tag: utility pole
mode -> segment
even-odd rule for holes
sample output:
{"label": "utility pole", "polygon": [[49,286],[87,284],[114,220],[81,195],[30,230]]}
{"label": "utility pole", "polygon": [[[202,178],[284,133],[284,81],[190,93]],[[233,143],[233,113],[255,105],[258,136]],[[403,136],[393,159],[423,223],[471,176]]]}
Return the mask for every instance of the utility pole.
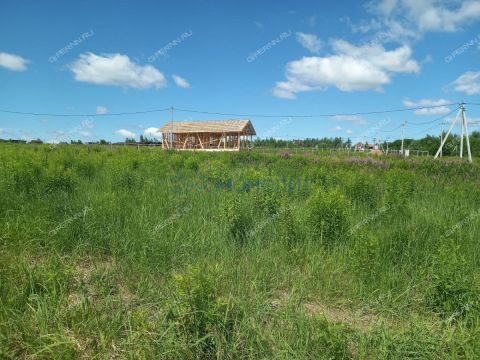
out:
{"label": "utility pole", "polygon": [[404,133],[405,127],[407,123],[406,120],[403,123],[402,128],[402,132],[401,149],[401,154],[404,155]]}
{"label": "utility pole", "polygon": [[452,122],[450,127],[444,138],[443,138],[439,148],[434,158],[437,158],[440,154],[447,139],[458,120],[460,120],[462,129],[461,134],[461,139],[460,158],[464,157],[463,156],[463,137],[466,137],[468,157],[468,160],[471,164],[472,160],[469,138],[468,129],[468,123],[465,108],[465,103],[460,103],[459,110],[456,117]]}
{"label": "utility pole", "polygon": [[464,113],[463,102],[460,107],[461,111],[462,111],[461,128],[461,135],[460,146],[460,150],[459,155],[460,153],[460,159],[464,158],[463,157],[463,149],[465,130],[464,117]]}
{"label": "utility pole", "polygon": [[[441,131],[440,138],[441,144],[443,141],[443,137],[444,127],[444,123],[442,120],[441,127]],[[439,156],[442,157],[443,155],[443,149],[440,149],[440,153]]]}
{"label": "utility pole", "polygon": [[170,142],[170,143],[173,148],[173,140],[174,134],[173,136],[174,120],[174,108],[172,105],[170,109],[171,121],[171,125]]}
{"label": "utility pole", "polygon": [[[461,105],[462,115],[464,127],[464,132],[466,137],[467,147],[468,160],[471,164],[472,160],[471,151],[469,138],[468,127],[468,123],[466,115],[465,105],[463,102]],[[462,146],[462,150],[463,152],[463,148]]]}

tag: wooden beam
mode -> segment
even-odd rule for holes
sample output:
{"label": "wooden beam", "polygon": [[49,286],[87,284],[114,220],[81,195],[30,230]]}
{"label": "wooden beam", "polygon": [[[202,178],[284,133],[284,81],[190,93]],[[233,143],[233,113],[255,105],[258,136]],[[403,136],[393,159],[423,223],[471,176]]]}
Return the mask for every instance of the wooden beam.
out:
{"label": "wooden beam", "polygon": [[200,143],[202,149],[204,149],[204,147],[200,137],[198,133],[197,132],[197,136]]}
{"label": "wooden beam", "polygon": [[218,146],[218,150],[220,147],[222,142],[223,134],[222,134],[220,138],[220,140]]}

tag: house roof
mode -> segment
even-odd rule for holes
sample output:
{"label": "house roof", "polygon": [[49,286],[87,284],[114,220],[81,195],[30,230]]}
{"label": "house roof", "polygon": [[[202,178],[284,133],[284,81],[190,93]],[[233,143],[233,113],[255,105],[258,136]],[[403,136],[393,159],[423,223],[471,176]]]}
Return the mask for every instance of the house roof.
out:
{"label": "house roof", "polygon": [[158,131],[162,133],[213,133],[240,133],[243,135],[256,135],[255,130],[250,120],[246,119],[234,119],[230,120],[221,120],[199,121],[176,121],[167,123]]}

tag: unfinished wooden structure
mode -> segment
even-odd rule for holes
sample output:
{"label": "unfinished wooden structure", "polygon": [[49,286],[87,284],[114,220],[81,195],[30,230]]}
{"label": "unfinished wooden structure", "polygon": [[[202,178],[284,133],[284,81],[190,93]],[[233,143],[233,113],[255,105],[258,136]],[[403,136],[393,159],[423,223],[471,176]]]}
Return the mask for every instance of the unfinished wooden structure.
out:
{"label": "unfinished wooden structure", "polygon": [[247,140],[252,140],[252,136],[256,135],[255,129],[249,119],[242,119],[240,120],[191,121],[172,121],[165,124],[159,131],[162,135],[162,148],[166,149],[185,150],[214,151],[238,151],[242,148],[247,148]]}

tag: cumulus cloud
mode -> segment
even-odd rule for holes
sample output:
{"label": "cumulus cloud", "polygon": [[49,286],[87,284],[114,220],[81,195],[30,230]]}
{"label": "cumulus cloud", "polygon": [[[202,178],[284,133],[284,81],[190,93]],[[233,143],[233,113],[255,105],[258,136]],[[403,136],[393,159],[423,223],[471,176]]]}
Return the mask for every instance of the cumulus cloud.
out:
{"label": "cumulus cloud", "polygon": [[420,68],[417,62],[411,58],[412,50],[405,45],[390,51],[385,50],[381,45],[377,44],[357,47],[343,40],[333,40],[332,45],[335,54],[327,57],[306,57],[288,63],[286,67],[286,81],[277,82],[273,90],[274,95],[281,98],[293,99],[298,92],[321,90],[333,86],[342,91],[350,92],[352,91],[381,90],[383,85],[389,84],[393,75],[397,73],[420,73]]}
{"label": "cumulus cloud", "polygon": [[177,75],[173,75],[172,77],[174,81],[174,82],[178,87],[183,88],[189,88],[190,86],[189,82],[185,79]]}
{"label": "cumulus cloud", "polygon": [[299,43],[305,48],[311,52],[317,54],[320,52],[321,47],[321,43],[320,39],[318,39],[317,35],[304,33],[302,32],[297,32],[296,34],[296,38]]}
{"label": "cumulus cloud", "polygon": [[161,135],[160,133],[160,129],[155,127],[150,127],[144,130],[144,135],[146,136],[157,137]]}
{"label": "cumulus cloud", "polygon": [[166,81],[165,77],[161,72],[151,65],[139,65],[131,61],[127,55],[118,54],[102,55],[98,55],[91,53],[81,54],[78,60],[69,65],[70,70],[73,72],[75,80],[100,85],[106,85],[135,88],[139,89],[156,88],[160,88],[166,85]]}
{"label": "cumulus cloud", "polygon": [[377,21],[381,23],[387,29],[394,39],[406,39],[417,38],[428,32],[454,32],[462,29],[462,27],[470,24],[476,21],[480,20],[480,2],[477,0],[455,1],[445,0],[374,0],[367,4],[367,9],[372,13],[378,16]]}
{"label": "cumulus cloud", "polygon": [[115,133],[117,135],[124,138],[135,138],[136,134],[128,130],[124,129],[118,129],[120,130],[116,130]]}
{"label": "cumulus cloud", "polygon": [[18,55],[6,53],[4,52],[0,52],[0,66],[13,71],[23,71],[27,70],[27,66],[28,60],[24,59],[24,58]]}
{"label": "cumulus cloud", "polygon": [[480,71],[477,72],[471,71],[465,73],[458,78],[452,83],[454,90],[458,92],[462,92],[468,95],[475,95],[480,94]]}
{"label": "cumulus cloud", "polygon": [[103,115],[101,114],[106,114],[108,111],[108,109],[104,106],[97,106],[96,109],[96,114]]}
{"label": "cumulus cloud", "polygon": [[451,103],[450,101],[443,99],[423,99],[416,101],[406,99],[403,102],[404,106],[409,108],[413,108],[426,107],[422,109],[413,110],[415,115],[444,115],[450,112],[451,110],[447,105]]}

